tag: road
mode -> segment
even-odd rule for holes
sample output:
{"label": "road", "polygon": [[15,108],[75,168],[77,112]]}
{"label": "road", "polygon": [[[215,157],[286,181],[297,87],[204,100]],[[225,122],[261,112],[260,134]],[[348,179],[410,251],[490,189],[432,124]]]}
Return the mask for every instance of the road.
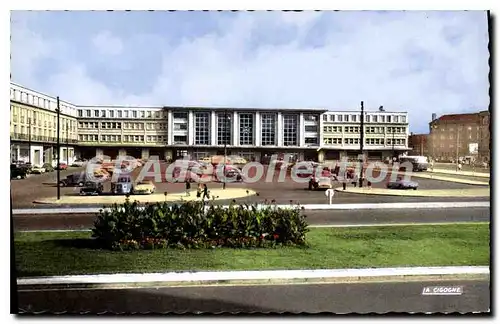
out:
{"label": "road", "polygon": [[[474,207],[472,208],[434,209],[412,209],[352,210],[326,210],[304,211],[310,225],[339,225],[362,224],[408,223],[434,223],[449,222],[490,221],[490,207]],[[45,214],[41,215],[14,215],[14,227],[16,231],[24,230],[77,229],[86,229],[92,227],[95,218],[95,214],[65,214],[61,215],[53,214]]]}
{"label": "road", "polygon": [[[39,311],[78,313],[87,312],[93,313],[108,312],[141,312],[165,313],[204,312],[216,313],[221,312],[290,312],[294,313],[303,312],[309,313],[328,312],[336,313],[439,312],[449,313],[486,312],[490,309],[490,281],[442,281],[440,282],[404,282],[332,284],[308,284],[245,286],[225,286],[130,289],[27,291],[18,293],[20,310],[28,312],[41,312]],[[458,296],[421,296],[423,288],[429,286],[463,286],[463,294]]]}

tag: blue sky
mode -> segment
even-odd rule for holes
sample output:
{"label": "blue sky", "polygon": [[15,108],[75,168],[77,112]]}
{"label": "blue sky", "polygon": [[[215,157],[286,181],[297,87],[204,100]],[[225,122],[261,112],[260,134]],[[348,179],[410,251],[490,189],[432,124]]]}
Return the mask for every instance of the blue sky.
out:
{"label": "blue sky", "polygon": [[170,105],[248,107],[320,107],[332,110],[357,110],[362,99],[369,110],[374,110],[383,104],[386,110],[409,111],[411,132],[427,132],[431,114],[461,113],[488,109],[489,100],[487,12],[476,11],[436,12],[269,12],[110,12],[16,11],[11,14],[11,67],[12,81],[76,104],[87,105]]}

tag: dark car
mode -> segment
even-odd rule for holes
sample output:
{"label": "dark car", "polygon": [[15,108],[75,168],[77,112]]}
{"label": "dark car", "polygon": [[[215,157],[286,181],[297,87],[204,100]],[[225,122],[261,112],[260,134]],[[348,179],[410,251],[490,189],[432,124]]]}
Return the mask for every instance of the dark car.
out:
{"label": "dark car", "polygon": [[85,173],[76,173],[69,175],[64,179],[63,179],[59,182],[61,186],[65,187],[70,186],[74,186],[79,185],[77,186],[83,187],[86,182],[88,182],[86,178]]}
{"label": "dark car", "polygon": [[413,181],[402,180],[398,180],[396,181],[390,182],[387,184],[387,188],[390,189],[410,189],[417,190],[418,188],[418,183]]}
{"label": "dark car", "polygon": [[85,186],[80,190],[80,195],[84,196],[89,195],[93,195],[93,196],[102,194],[103,190],[103,185],[100,183],[91,182],[87,182],[83,185]]}
{"label": "dark car", "polygon": [[24,179],[27,177],[28,173],[28,169],[26,168],[21,167],[14,164],[11,164],[10,170],[11,178],[12,179]]}

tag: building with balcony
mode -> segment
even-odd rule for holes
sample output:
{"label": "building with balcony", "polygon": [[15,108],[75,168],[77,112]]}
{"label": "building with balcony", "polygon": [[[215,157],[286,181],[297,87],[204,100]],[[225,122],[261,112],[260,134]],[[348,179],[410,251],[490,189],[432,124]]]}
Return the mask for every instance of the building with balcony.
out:
{"label": "building with balcony", "polygon": [[[197,159],[213,155],[239,155],[251,161],[259,161],[276,154],[291,154],[297,160],[331,161],[346,157],[356,159],[360,152],[360,114],[353,111],[336,112],[315,108],[259,109],[253,108],[178,107],[168,106],[156,107],[134,106],[80,106],[60,100],[61,114],[60,129],[61,161],[65,161],[67,153],[70,164],[75,157],[90,158],[97,156],[107,156],[113,159],[121,155],[147,159],[154,156],[167,160],[187,156]],[[56,118],[56,98],[11,83],[11,160],[31,159],[33,164],[53,161],[56,156],[55,152],[57,123]],[[371,159],[382,159],[408,151],[408,113],[400,112],[370,111],[365,113],[365,133],[364,154]]]}
{"label": "building with balcony", "polygon": [[[10,90],[10,117],[11,161],[23,161],[32,163],[34,165],[42,165],[45,163],[52,163],[57,157],[56,149],[57,135],[57,99],[16,84],[11,83]],[[74,105],[61,100],[59,104],[60,110],[60,158],[61,162],[72,163],[75,157],[75,145],[77,141],[77,128],[76,109]]]}

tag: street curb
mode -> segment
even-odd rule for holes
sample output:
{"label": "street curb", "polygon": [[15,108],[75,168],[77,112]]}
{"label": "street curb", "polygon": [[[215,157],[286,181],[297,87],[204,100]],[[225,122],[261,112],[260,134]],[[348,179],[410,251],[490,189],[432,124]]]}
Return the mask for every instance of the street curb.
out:
{"label": "street curb", "polygon": [[[412,192],[412,194],[406,194],[403,190],[393,189],[382,189],[387,191],[381,192],[373,191],[371,190],[376,190],[379,188],[369,189],[365,188],[365,191],[352,191],[352,188],[348,188],[345,190],[341,187],[333,189],[336,191],[350,194],[363,195],[393,196],[406,197],[424,197],[453,198],[482,198],[491,197],[491,190],[489,195],[483,195],[464,196],[459,194],[449,195],[435,195],[425,194],[426,191],[428,192],[429,190],[407,190],[408,192]],[[462,192],[465,190],[478,190],[476,189],[448,189],[451,190],[455,190],[458,192]]]}
{"label": "street curb", "polygon": [[414,267],[412,268],[382,268],[360,269],[307,270],[245,271],[211,272],[182,272],[139,274],[107,274],[75,276],[24,278],[16,280],[20,290],[79,289],[143,288],[155,287],[194,286],[231,285],[285,284],[290,283],[353,283],[374,282],[423,280],[489,280],[489,267]]}
{"label": "street curb", "polygon": [[[305,210],[349,210],[372,209],[405,209],[409,208],[416,209],[457,208],[490,207],[490,201],[468,201],[453,202],[447,201],[445,202],[425,202],[381,203],[344,204],[306,204],[299,206]],[[77,207],[73,208],[49,208],[13,209],[13,215],[25,215],[48,214],[80,214],[97,213],[101,210],[109,209],[111,207]],[[298,205],[292,205],[274,205],[278,208],[296,208]],[[269,205],[262,205],[262,204],[257,207],[262,208]],[[225,208],[229,207],[226,205],[221,205],[221,207]],[[341,187],[339,191],[343,191]]]}
{"label": "street curb", "polygon": [[412,173],[411,176],[417,178],[428,179],[437,181],[441,181],[457,183],[472,185],[481,186],[490,186],[489,182],[479,181],[466,179],[449,177],[437,175],[433,176],[433,175],[420,174]]}

